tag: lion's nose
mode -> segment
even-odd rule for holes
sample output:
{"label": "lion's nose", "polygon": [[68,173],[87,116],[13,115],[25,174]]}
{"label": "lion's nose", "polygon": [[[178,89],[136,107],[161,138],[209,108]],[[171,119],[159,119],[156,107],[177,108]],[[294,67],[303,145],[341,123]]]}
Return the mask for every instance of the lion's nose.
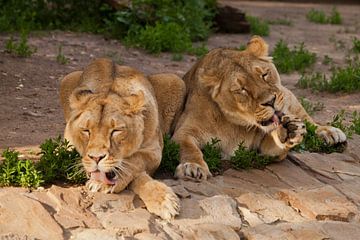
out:
{"label": "lion's nose", "polygon": [[99,162],[103,159],[106,158],[107,154],[103,154],[99,155],[101,154],[97,155],[93,154],[88,154],[88,157],[98,163]]}

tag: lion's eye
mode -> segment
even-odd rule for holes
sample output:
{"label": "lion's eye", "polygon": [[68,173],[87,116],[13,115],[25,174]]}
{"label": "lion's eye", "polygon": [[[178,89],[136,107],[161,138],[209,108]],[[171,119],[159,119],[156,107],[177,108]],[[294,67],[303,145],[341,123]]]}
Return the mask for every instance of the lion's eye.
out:
{"label": "lion's eye", "polygon": [[114,137],[119,135],[123,133],[124,132],[124,128],[118,128],[120,129],[115,129],[111,132],[111,136]]}
{"label": "lion's eye", "polygon": [[265,72],[267,73],[264,73],[261,75],[262,79],[267,80],[268,75],[269,77],[269,72]]}
{"label": "lion's eye", "polygon": [[90,130],[86,129],[84,129],[80,132],[82,132],[82,134],[88,137],[90,136]]}

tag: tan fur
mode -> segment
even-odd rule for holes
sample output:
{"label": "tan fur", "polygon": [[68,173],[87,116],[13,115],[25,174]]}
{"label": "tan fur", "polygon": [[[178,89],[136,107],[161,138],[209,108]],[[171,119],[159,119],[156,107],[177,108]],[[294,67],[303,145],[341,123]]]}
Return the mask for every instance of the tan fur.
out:
{"label": "tan fur", "polygon": [[[66,122],[66,126],[64,135],[82,156],[82,162],[87,173],[93,176],[103,176],[92,178],[86,183],[90,190],[116,193],[121,191],[130,184],[130,188],[143,200],[149,211],[154,213],[165,219],[173,218],[179,212],[179,200],[173,191],[164,184],[150,177],[160,164],[163,144],[163,135],[170,130],[172,123],[178,112],[182,107],[185,91],[185,86],[182,80],[173,74],[162,74],[146,77],[135,69],[129,67],[116,65],[112,61],[105,59],[99,59],[94,61],[82,71],[72,72],[62,80],[60,95]],[[115,184],[107,182],[109,178],[104,179],[105,173],[115,172]],[[170,91],[173,97],[169,97]]]}
{"label": "tan fur", "polygon": [[[301,142],[305,131],[304,120],[313,121],[292,93],[281,84],[279,75],[268,53],[268,46],[262,38],[255,36],[249,42],[247,48],[243,51],[228,49],[216,49],[211,51],[194,65],[192,69],[183,77],[187,88],[187,99],[184,110],[176,126],[173,139],[180,144],[181,162],[177,168],[175,175],[180,178],[188,178],[194,180],[202,180],[211,175],[200,149],[212,138],[217,138],[221,140],[220,144],[223,156],[227,158],[232,155],[240,143],[244,142],[246,147],[257,150],[261,153],[272,156],[278,156],[280,160],[284,159],[290,149]],[[346,137],[341,130],[327,126],[319,126],[317,133],[331,144],[345,141]],[[278,124],[276,117],[281,120],[283,124]]]}

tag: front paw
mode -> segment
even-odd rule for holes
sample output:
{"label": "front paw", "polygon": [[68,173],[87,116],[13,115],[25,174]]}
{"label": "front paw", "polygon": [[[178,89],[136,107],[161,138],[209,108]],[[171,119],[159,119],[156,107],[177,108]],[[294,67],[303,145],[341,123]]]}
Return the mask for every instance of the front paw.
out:
{"label": "front paw", "polygon": [[89,179],[86,183],[86,187],[92,192],[99,192],[108,193],[112,192],[112,190],[113,186],[111,185],[104,184],[103,182],[91,179]]}
{"label": "front paw", "polygon": [[347,140],[345,133],[341,130],[337,128],[330,126],[319,126],[316,131],[316,134],[323,139],[324,139],[325,142],[330,145],[334,145],[340,143],[346,142],[346,138]]}
{"label": "front paw", "polygon": [[306,134],[306,128],[304,122],[300,119],[293,116],[286,115],[281,118],[280,133],[280,137],[281,141],[285,144],[287,148],[292,148],[297,145],[301,143],[305,134]]}
{"label": "front paw", "polygon": [[202,181],[207,179],[207,177],[211,177],[211,174],[205,162],[204,161],[205,166],[201,166],[200,164],[187,162],[185,163],[180,163],[177,167],[175,172],[175,176],[176,178],[193,180],[194,181]]}
{"label": "front paw", "polygon": [[145,184],[145,188],[149,191],[142,199],[144,201],[145,205],[149,212],[153,213],[161,217],[162,219],[169,220],[173,218],[179,214],[180,206],[180,201],[172,189],[163,183],[154,180]]}

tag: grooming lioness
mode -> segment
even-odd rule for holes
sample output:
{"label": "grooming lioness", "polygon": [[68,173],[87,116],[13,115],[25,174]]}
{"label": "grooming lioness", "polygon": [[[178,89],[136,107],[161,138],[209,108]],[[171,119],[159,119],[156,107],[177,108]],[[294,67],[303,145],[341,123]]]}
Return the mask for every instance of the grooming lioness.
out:
{"label": "grooming lioness", "polygon": [[[303,121],[306,120],[315,124],[294,95],[281,84],[279,75],[268,54],[268,46],[262,38],[254,36],[251,40],[244,51],[225,49],[216,49],[211,51],[195,64],[192,68],[184,77],[187,90],[187,98],[185,108],[177,124],[173,139],[180,144],[181,163],[177,167],[175,175],[180,178],[187,178],[199,181],[211,176],[207,165],[203,158],[201,148],[214,137],[221,140],[220,145],[224,158],[230,157],[242,141],[246,147],[257,150],[262,154],[273,156],[278,156],[279,161],[284,159],[290,149],[301,142],[306,131]],[[341,130],[330,126],[318,126],[317,134],[324,138],[328,144],[334,144],[346,141],[346,136]]]}
{"label": "grooming lioness", "polygon": [[86,185],[92,191],[99,191],[115,193],[122,191],[128,185],[144,202],[149,211],[156,214],[165,219],[170,219],[179,213],[179,200],[172,190],[164,184],[150,177],[160,164],[163,144],[163,134],[169,130],[175,117],[181,106],[185,92],[185,86],[181,79],[171,74],[160,74],[146,77],[135,69],[124,66],[120,66],[107,59],[98,59],[93,62],[82,71],[77,71],[69,74],[62,80],[60,94],[66,122],[65,137],[75,147],[82,157],[82,162],[85,169],[90,178]]}

